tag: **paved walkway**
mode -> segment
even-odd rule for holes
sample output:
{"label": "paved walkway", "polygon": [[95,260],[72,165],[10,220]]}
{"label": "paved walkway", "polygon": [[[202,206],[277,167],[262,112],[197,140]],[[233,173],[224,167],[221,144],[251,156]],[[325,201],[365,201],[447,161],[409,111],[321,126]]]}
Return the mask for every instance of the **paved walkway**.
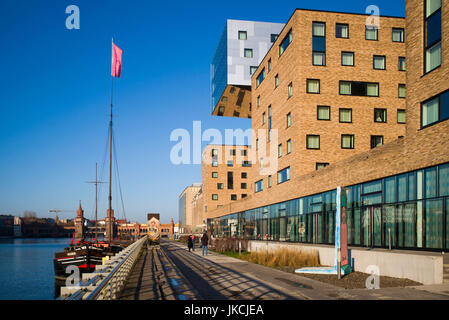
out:
{"label": "paved walkway", "polygon": [[449,284],[434,286],[425,286],[402,288],[386,288],[377,290],[359,289],[345,289],[294,274],[259,265],[211,252],[205,258],[201,254],[201,248],[197,247],[195,251],[189,252],[186,246],[180,243],[171,241],[162,241],[160,250],[152,251],[152,257],[148,256],[148,252],[140,259],[131,276],[122,295],[122,299],[153,299],[202,300],[333,300],[337,299],[360,300],[449,300]]}

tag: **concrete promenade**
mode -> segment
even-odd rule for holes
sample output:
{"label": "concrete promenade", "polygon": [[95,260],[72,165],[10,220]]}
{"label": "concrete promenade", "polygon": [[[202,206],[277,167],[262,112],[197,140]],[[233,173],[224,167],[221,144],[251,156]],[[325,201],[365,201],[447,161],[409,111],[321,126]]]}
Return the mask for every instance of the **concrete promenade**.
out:
{"label": "concrete promenade", "polygon": [[159,249],[149,248],[135,266],[120,299],[143,300],[287,300],[436,300],[449,300],[449,284],[399,288],[382,288],[377,290],[359,289],[345,289],[294,274],[259,265],[211,252],[205,258],[201,254],[201,248],[197,247],[195,251],[189,252],[185,245],[171,241],[163,241]]}

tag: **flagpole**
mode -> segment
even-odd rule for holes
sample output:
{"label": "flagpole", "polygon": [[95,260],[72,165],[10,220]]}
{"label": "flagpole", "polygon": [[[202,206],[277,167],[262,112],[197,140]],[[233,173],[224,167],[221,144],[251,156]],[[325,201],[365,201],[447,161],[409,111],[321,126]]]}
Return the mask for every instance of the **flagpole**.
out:
{"label": "flagpole", "polygon": [[[112,112],[113,104],[113,77],[111,72],[111,95],[110,116],[110,145],[109,166],[109,213],[108,218],[109,220],[110,218],[109,224],[108,226],[109,230],[109,236],[108,240],[110,243],[113,237],[112,230],[113,232],[112,223],[112,219],[110,219],[112,217],[112,131],[113,121],[112,123],[113,116]],[[112,39],[112,46],[113,44],[113,37]]]}

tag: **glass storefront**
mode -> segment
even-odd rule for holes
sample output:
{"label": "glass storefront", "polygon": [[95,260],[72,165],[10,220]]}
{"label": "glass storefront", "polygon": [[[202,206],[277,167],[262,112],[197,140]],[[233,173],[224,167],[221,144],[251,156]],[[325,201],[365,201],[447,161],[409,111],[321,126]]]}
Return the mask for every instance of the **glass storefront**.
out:
{"label": "glass storefront", "polygon": [[[348,191],[348,244],[354,246],[389,248],[437,250],[449,250],[449,163],[352,186],[346,187]],[[237,237],[252,240],[291,242],[323,244],[334,244],[335,237],[336,189],[323,193],[250,210],[232,215],[208,220],[209,228],[214,236],[225,237]]]}

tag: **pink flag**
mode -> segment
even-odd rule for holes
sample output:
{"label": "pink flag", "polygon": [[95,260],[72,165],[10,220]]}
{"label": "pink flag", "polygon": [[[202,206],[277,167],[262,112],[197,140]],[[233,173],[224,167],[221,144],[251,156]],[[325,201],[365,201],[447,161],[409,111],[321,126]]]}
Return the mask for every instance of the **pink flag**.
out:
{"label": "pink flag", "polygon": [[113,43],[112,44],[112,59],[111,76],[119,78],[121,74],[122,60],[122,50],[117,46]]}

